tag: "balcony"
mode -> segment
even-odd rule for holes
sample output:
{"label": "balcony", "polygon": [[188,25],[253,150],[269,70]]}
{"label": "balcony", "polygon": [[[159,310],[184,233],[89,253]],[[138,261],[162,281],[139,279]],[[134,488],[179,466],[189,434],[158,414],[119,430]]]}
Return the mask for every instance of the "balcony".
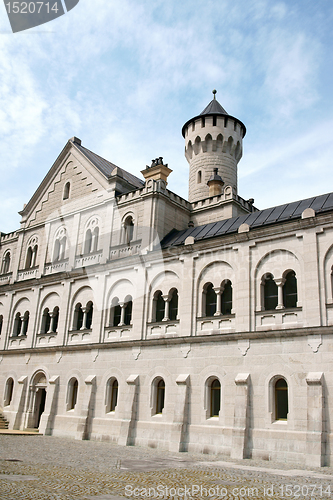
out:
{"label": "balcony", "polygon": [[303,326],[303,318],[302,307],[296,307],[294,308],[276,309],[269,311],[259,311],[255,313],[256,317],[256,330],[261,331],[279,329],[299,328]]}
{"label": "balcony", "polygon": [[9,284],[12,276],[12,273],[5,273],[7,274],[0,275],[0,286],[4,285]]}
{"label": "balcony", "polygon": [[19,270],[18,272],[17,279],[18,282],[31,279],[37,278],[37,277],[39,266],[37,266],[35,267],[23,270]]}
{"label": "balcony", "polygon": [[138,241],[132,241],[129,243],[114,246],[110,249],[109,260],[113,260],[132,256],[133,255],[140,253],[141,247],[141,240],[136,240]]}
{"label": "balcony", "polygon": [[8,348],[11,349],[17,349],[24,348],[28,347],[27,342],[27,336],[25,335],[22,335],[18,336],[13,336],[9,337],[9,341]]}

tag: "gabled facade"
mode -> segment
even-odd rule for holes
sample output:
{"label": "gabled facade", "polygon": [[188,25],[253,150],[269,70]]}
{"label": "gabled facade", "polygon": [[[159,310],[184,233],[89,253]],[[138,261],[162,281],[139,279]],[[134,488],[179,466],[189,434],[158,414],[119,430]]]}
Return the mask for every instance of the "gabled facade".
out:
{"label": "gabled facade", "polygon": [[0,406],[12,429],[36,428],[48,435],[109,440],[125,445],[139,444],[173,450],[228,454],[235,458],[256,457],[321,465],[330,464],[330,389],[333,384],[332,353],[333,298],[332,279],[333,257],[333,193],[263,210],[255,209],[253,200],[245,200],[238,195],[237,170],[246,129],[242,122],[227,113],[214,97],[205,110],[184,125],[185,152],[189,165],[189,202],[167,189],[167,180],[172,171],[159,157],[142,171],[142,180],[86,149],[76,137],[70,139],[23,212],[20,230],[1,235],[0,322]]}

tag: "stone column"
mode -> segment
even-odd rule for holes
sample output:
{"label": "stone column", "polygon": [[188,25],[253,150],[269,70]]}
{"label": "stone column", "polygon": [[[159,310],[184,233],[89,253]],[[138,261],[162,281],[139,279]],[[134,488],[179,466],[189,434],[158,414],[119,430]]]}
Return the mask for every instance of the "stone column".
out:
{"label": "stone column", "polygon": [[278,304],[276,308],[277,309],[284,309],[283,298],[283,286],[285,282],[285,279],[283,278],[278,278],[274,280],[278,288]]}
{"label": "stone column", "polygon": [[45,435],[52,435],[53,425],[54,427],[54,421],[56,414],[56,409],[57,401],[59,390],[59,376],[54,376],[49,379],[49,386],[47,390],[45,405],[45,409],[41,417],[39,428],[39,432]]}
{"label": "stone column", "polygon": [[85,379],[85,388],[83,398],[81,398],[82,402],[81,410],[78,424],[76,434],[76,439],[85,440],[90,438],[92,422],[92,418],[95,400],[94,402],[96,389],[96,375],[91,375]]}
{"label": "stone column", "polygon": [[54,331],[54,322],[56,314],[57,313],[52,312],[50,313],[49,313],[51,318],[50,325],[48,332],[45,333],[53,333]]}
{"label": "stone column", "polygon": [[16,411],[13,424],[13,429],[18,430],[21,428],[21,424],[22,418],[24,412],[25,402],[27,390],[27,384],[28,378],[27,376],[23,376],[18,379],[18,385],[17,394],[15,400],[15,404],[14,409],[15,407]]}
{"label": "stone column", "polygon": [[186,445],[185,441],[187,428],[188,418],[188,397],[190,381],[190,374],[185,374],[183,375],[179,375],[176,380],[177,386],[177,392],[175,408],[174,413],[173,424],[171,434],[171,439],[169,447],[169,451],[177,452],[186,451]]}
{"label": "stone column", "polygon": [[170,304],[170,300],[169,295],[162,295],[163,300],[164,298],[165,304],[165,310],[164,317],[162,321],[169,321],[169,316]]}
{"label": "stone column", "polygon": [[121,315],[120,322],[118,326],[124,326],[125,324],[125,314],[126,304],[123,302],[119,302],[119,304],[121,308]]}
{"label": "stone column", "polygon": [[316,467],[324,466],[325,454],[324,432],[325,428],[324,407],[324,402],[323,385],[324,377],[322,372],[312,373],[307,374],[306,378],[307,386],[307,421],[306,464],[307,466]]}
{"label": "stone column", "polygon": [[222,287],[214,287],[213,290],[215,291],[217,298],[216,313],[215,311],[214,316],[220,316],[222,313],[222,295],[224,288]]}
{"label": "stone column", "polygon": [[87,307],[82,307],[83,315],[84,313],[83,317],[82,328],[81,326],[80,330],[84,330],[86,329],[87,319],[88,310]]}
{"label": "stone column", "polygon": [[249,392],[250,384],[250,374],[246,373],[241,373],[236,376],[235,381],[236,387],[235,396],[234,419],[234,425],[232,435],[232,441],[231,458],[236,459],[240,459],[249,458],[250,452],[248,446],[250,425],[250,396]]}
{"label": "stone column", "polygon": [[124,415],[123,419],[121,423],[120,432],[118,440],[118,445],[126,446],[133,445],[133,438],[131,434],[137,419],[137,405],[139,385],[139,375],[130,375],[126,381],[128,386],[124,404],[125,408],[124,411]]}

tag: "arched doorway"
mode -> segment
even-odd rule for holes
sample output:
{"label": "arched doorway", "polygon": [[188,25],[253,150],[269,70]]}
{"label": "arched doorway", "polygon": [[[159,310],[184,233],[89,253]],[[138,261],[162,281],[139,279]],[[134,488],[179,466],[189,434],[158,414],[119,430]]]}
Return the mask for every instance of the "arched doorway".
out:
{"label": "arched doorway", "polygon": [[29,405],[27,415],[27,423],[26,427],[31,428],[38,429],[39,427],[41,418],[45,408],[47,389],[47,380],[44,372],[38,372],[33,378],[30,387],[29,401]]}

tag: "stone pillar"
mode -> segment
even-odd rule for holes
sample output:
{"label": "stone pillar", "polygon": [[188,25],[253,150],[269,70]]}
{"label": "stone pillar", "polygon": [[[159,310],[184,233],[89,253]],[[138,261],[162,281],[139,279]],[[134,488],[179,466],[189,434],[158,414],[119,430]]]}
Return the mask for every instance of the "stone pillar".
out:
{"label": "stone pillar", "polygon": [[231,458],[236,459],[240,459],[249,458],[250,452],[248,448],[250,416],[250,396],[249,392],[250,384],[250,374],[246,373],[241,373],[236,376],[235,381],[236,387],[235,396],[234,419],[234,425],[232,435],[232,441]]}
{"label": "stone pillar", "polygon": [[278,304],[276,308],[277,309],[284,309],[283,298],[283,286],[285,282],[285,279],[283,278],[278,278],[274,280],[278,288]]}
{"label": "stone pillar", "polygon": [[177,392],[175,408],[174,412],[173,425],[171,433],[171,439],[169,447],[169,451],[178,452],[186,451],[186,445],[185,441],[187,428],[188,418],[188,397],[190,381],[190,374],[185,374],[183,375],[179,375],[176,380],[177,386]]}
{"label": "stone pillar", "polygon": [[212,289],[215,291],[217,298],[216,312],[215,312],[214,316],[220,316],[222,313],[222,299],[223,287],[216,287]]}
{"label": "stone pillar", "polygon": [[23,376],[18,379],[18,385],[17,394],[15,400],[15,404],[14,409],[15,407],[16,411],[13,424],[13,428],[14,430],[18,430],[21,428],[21,424],[22,418],[24,412],[25,402],[27,390],[27,380],[28,380],[27,376]]}
{"label": "stone pillar", "polygon": [[169,321],[169,316],[170,304],[170,300],[169,295],[162,295],[163,300],[164,298],[165,304],[165,308],[164,317],[162,321]]}
{"label": "stone pillar", "polygon": [[306,466],[319,467],[324,466],[325,454],[324,432],[325,428],[324,409],[324,404],[323,383],[324,377],[322,372],[307,373],[306,379],[307,385],[307,433]]}
{"label": "stone pillar", "polygon": [[126,304],[123,302],[119,302],[119,304],[121,308],[121,315],[120,322],[118,326],[124,326],[125,324],[125,314]]}
{"label": "stone pillar", "polygon": [[83,398],[81,399],[82,401],[81,411],[76,433],[76,439],[83,440],[89,439],[91,431],[93,410],[95,401],[94,400],[96,389],[96,375],[91,375],[85,379],[85,388]]}
{"label": "stone pillar", "polygon": [[84,330],[86,329],[87,321],[88,310],[87,307],[82,307],[83,314],[83,318],[82,327],[81,326],[80,330]]}
{"label": "stone pillar", "polygon": [[45,409],[41,417],[39,428],[39,432],[45,435],[52,435],[53,425],[54,427],[54,421],[56,414],[56,409],[59,390],[59,376],[54,376],[49,379],[49,386],[47,390],[45,405]]}
{"label": "stone pillar", "polygon": [[139,375],[130,375],[126,381],[128,386],[127,393],[125,397],[125,406],[124,415],[123,419],[121,423],[120,432],[118,440],[118,445],[126,446],[133,445],[132,431],[134,427],[137,417],[137,406],[139,383]]}

